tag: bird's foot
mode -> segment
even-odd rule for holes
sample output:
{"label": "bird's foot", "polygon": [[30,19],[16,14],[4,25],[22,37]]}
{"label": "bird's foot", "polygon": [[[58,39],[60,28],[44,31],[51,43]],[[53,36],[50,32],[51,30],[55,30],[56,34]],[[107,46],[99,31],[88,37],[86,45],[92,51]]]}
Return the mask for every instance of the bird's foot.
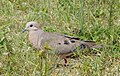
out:
{"label": "bird's foot", "polygon": [[64,64],[65,67],[68,67],[70,65],[68,64]]}

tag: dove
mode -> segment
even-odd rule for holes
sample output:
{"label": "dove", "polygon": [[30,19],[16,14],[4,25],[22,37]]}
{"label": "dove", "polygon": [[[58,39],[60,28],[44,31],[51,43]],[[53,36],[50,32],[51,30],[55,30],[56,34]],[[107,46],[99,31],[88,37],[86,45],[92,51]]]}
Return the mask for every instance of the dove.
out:
{"label": "dove", "polygon": [[71,54],[71,53],[76,52],[77,47],[78,47],[82,50],[86,49],[101,48],[102,48],[102,45],[97,45],[96,42],[92,41],[81,41],[80,38],[72,37],[73,36],[64,35],[59,33],[53,32],[46,32],[41,29],[41,25],[37,22],[33,21],[31,21],[27,23],[25,29],[24,28],[23,32],[28,31],[29,33],[28,32],[29,36],[28,34],[29,37],[28,38],[30,42],[33,46],[33,47],[37,49],[41,49],[45,51],[46,50],[45,48],[46,44],[53,50],[55,50],[56,55],[57,55],[63,59],[64,59],[65,63],[66,66],[67,63],[67,59],[65,58]]}

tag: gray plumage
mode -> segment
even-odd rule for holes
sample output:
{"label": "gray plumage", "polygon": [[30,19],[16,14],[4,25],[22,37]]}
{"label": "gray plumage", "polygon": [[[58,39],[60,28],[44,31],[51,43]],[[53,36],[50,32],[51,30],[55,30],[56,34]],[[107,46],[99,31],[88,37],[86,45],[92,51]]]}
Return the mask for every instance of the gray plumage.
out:
{"label": "gray plumage", "polygon": [[55,50],[58,55],[64,55],[64,57],[68,54],[74,52],[75,52],[77,47],[80,47],[81,51],[82,50],[86,48],[90,49],[91,48],[100,48],[103,46],[99,45],[95,45],[97,44],[93,41],[80,41],[80,39],[78,38],[76,38],[60,34],[57,33],[45,32],[42,30],[41,30],[40,26],[37,22],[31,21],[32,22],[28,22],[26,25],[26,27],[24,31],[29,31],[29,41],[32,43],[33,47],[37,48],[38,49],[44,49],[45,51],[44,45],[45,47],[45,43],[49,43],[47,44],[54,50]]}

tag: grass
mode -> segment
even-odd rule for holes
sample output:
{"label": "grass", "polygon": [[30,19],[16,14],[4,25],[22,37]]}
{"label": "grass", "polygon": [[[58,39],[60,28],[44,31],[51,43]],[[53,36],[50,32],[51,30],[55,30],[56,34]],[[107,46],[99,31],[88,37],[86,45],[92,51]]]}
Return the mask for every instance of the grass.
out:
{"label": "grass", "polygon": [[[120,7],[120,1],[118,0],[25,0],[27,1],[21,0],[0,0],[0,75],[7,76],[40,76],[94,76],[119,76],[120,74]],[[46,31],[53,32],[59,32],[59,33],[73,36],[78,37],[82,40],[92,40],[96,41],[96,42],[104,45],[104,48],[99,50],[94,50],[82,52],[79,53],[79,57],[76,59],[68,59],[69,61],[70,66],[66,67],[62,66],[56,68],[56,64],[63,64],[63,60],[60,59],[55,56],[50,56],[46,54],[45,58],[41,59],[38,54],[39,52],[34,50],[31,46],[27,38],[27,33],[21,33],[22,29],[24,29],[25,25],[25,24],[30,21],[38,21],[43,27],[42,29]],[[94,54],[94,52],[100,52],[100,54]]]}

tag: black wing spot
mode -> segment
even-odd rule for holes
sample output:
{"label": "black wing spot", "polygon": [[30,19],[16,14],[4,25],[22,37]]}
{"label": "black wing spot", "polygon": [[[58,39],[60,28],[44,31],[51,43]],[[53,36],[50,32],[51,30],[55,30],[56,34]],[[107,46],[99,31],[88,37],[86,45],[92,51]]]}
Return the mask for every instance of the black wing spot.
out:
{"label": "black wing spot", "polygon": [[70,39],[71,43],[75,43],[75,40],[71,39],[71,41]]}
{"label": "black wing spot", "polygon": [[65,35],[64,37],[71,39],[78,40],[80,40],[80,38],[73,37]]}
{"label": "black wing spot", "polygon": [[64,44],[70,44],[68,40],[64,40]]}
{"label": "black wing spot", "polygon": [[83,50],[87,48],[88,48],[88,46],[84,44],[80,44],[80,49]]}
{"label": "black wing spot", "polygon": [[57,43],[60,45],[61,45],[61,43]]}

